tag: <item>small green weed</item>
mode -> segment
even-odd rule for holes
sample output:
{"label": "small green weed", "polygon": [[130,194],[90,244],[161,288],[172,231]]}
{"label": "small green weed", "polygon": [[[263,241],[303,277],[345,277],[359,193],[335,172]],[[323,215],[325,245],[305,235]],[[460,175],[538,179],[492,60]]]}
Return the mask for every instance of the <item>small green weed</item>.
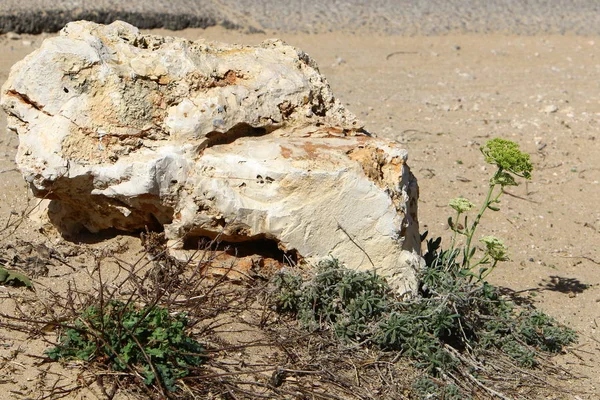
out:
{"label": "small green weed", "polygon": [[527,310],[521,312],[517,320],[518,322],[516,329],[518,333],[528,345],[538,348],[543,351],[556,353],[561,351],[565,344],[575,343],[577,336],[575,331],[558,325],[555,320],[546,314],[538,310]]}
{"label": "small green weed", "polygon": [[379,317],[385,312],[389,310],[388,302],[390,289],[384,279],[371,272],[361,273],[352,271],[339,264],[337,260],[327,260],[318,264],[310,284],[305,284],[300,276],[286,273],[275,275],[274,283],[278,290],[276,304],[279,311],[296,313],[304,327],[312,331],[323,328],[323,324],[329,324],[338,337],[345,340],[361,340],[366,337],[375,329]]}
{"label": "small green weed", "polygon": [[[490,180],[486,196],[472,223],[470,225],[467,212],[476,206],[471,201],[461,197],[453,199],[449,202],[449,206],[456,211],[456,216],[448,218],[448,223],[453,232],[449,253],[453,255],[451,263],[447,264],[447,268],[453,269],[456,275],[467,275],[471,281],[474,277],[477,281],[483,281],[494,269],[500,261],[507,261],[509,257],[503,241],[493,236],[484,236],[478,240],[485,246],[484,254],[476,262],[474,258],[476,251],[473,240],[483,214],[488,210],[499,211],[500,198],[506,186],[518,186],[515,177],[531,179],[532,165],[529,159],[529,155],[520,151],[517,144],[507,140],[497,138],[489,141],[480,148],[486,162],[495,166],[496,170]],[[460,235],[466,240],[462,248],[457,247],[457,240]],[[463,259],[458,259],[459,252]]]}
{"label": "small green weed", "polygon": [[60,336],[58,345],[45,353],[51,360],[68,359],[75,359],[102,364],[116,371],[128,371],[140,373],[146,385],[160,384],[170,391],[176,391],[176,379],[187,376],[191,369],[203,363],[205,359],[205,351],[202,345],[186,335],[184,331],[187,325],[187,318],[182,314],[171,316],[165,308],[148,306],[138,309],[132,305],[117,301],[112,301],[103,307],[91,306],[84,310],[71,326],[67,327]]}
{"label": "small green weed", "polygon": [[455,384],[441,385],[437,383],[429,377],[421,377],[414,383],[413,388],[418,399],[427,400],[466,400],[471,398],[463,396],[458,387]]}
{"label": "small green weed", "polygon": [[25,275],[16,271],[10,270],[0,266],[0,284],[10,285],[15,286],[24,286],[32,290],[33,290],[33,285],[30,279]]}

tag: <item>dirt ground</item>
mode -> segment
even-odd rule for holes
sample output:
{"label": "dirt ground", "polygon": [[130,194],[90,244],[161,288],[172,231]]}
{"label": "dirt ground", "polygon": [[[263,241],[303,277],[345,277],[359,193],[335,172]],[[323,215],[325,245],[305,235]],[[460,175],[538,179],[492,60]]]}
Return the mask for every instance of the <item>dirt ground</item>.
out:
{"label": "dirt ground", "polygon": [[[256,44],[274,35],[308,52],[317,62],[338,97],[364,121],[369,132],[404,143],[409,152],[409,163],[420,184],[419,217],[422,231],[449,239],[447,200],[461,195],[475,202],[482,200],[491,169],[484,164],[478,147],[491,138],[500,137],[516,141],[532,158],[534,173],[531,181],[509,190],[502,200],[500,212],[484,216],[480,233],[503,237],[510,250],[511,260],[499,266],[490,277],[490,282],[515,292],[578,332],[580,341],[554,360],[580,378],[564,384],[579,391],[578,399],[600,399],[600,273],[600,111],[600,37],[554,36],[462,35],[414,37],[339,34],[245,34],[220,28],[174,32],[158,31],[154,33],[248,44]],[[0,374],[0,398],[36,398],[35,385],[41,380],[36,360],[24,354],[40,354],[47,345],[20,332],[0,331],[0,355],[4,360]],[[0,222],[14,221],[29,203],[26,187],[13,161],[19,138],[6,131],[6,116],[0,114]],[[12,39],[4,35],[0,36],[0,82],[4,82],[12,65],[39,46],[44,36],[22,36]],[[83,254],[70,254],[70,265],[82,269],[76,272],[58,262],[51,266],[48,276],[34,279],[39,286],[61,291],[68,277],[78,277],[85,288],[89,267]],[[60,238],[40,232],[34,223],[26,219],[16,228],[0,232],[2,247],[22,242],[45,243],[48,248],[64,246]],[[141,243],[136,237],[120,236],[103,241],[85,237],[85,248],[119,250],[125,259],[139,258]],[[0,311],[11,312],[12,299],[29,296],[23,289],[0,287]],[[575,398],[557,392],[553,398]]]}

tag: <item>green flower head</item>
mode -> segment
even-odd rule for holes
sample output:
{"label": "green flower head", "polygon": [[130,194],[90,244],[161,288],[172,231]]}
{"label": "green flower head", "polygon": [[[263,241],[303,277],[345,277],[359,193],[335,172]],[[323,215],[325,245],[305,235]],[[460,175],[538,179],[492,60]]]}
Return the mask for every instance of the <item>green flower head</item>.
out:
{"label": "green flower head", "polygon": [[519,149],[519,145],[511,141],[499,138],[495,138],[487,142],[481,149],[487,163],[494,164],[502,170],[505,170],[518,176],[530,179],[533,168],[531,163],[529,154],[521,152]]}
{"label": "green flower head", "polygon": [[463,213],[468,211],[472,209],[475,205],[468,200],[468,199],[461,197],[458,198],[450,199],[449,206],[455,210],[459,213]]}
{"label": "green flower head", "polygon": [[499,261],[505,261],[510,260],[507,253],[507,249],[503,242],[499,239],[493,236],[483,236],[480,240],[486,247],[486,253],[490,255],[494,260]]}

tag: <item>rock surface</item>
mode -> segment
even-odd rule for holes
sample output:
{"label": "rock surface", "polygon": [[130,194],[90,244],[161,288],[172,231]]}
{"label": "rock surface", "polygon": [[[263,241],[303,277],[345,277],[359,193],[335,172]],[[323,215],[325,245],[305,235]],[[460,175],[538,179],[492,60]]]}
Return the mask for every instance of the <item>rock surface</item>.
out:
{"label": "rock surface", "polygon": [[58,37],[46,40],[41,48],[16,64],[2,90],[1,105],[8,114],[9,130],[15,131],[21,139],[16,161],[35,196],[50,199],[48,217],[63,233],[75,233],[83,229],[93,232],[111,228],[126,231],[164,228],[168,239],[180,245],[198,237],[217,237],[227,242],[272,241],[282,250],[313,261],[331,255],[355,269],[375,269],[388,276],[401,293],[415,292],[417,285],[416,273],[421,263],[417,214],[418,186],[406,163],[407,153],[395,143],[374,138],[364,132],[359,121],[335,99],[326,81],[308,54],[274,39],[255,47],[230,45],[140,34],[136,28],[120,21],[107,26],[86,22],[69,23]]}

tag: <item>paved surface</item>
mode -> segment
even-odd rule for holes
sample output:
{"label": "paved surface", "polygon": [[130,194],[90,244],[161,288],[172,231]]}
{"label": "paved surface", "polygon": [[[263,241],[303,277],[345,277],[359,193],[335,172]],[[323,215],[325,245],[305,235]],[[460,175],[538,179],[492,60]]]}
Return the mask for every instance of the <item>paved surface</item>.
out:
{"label": "paved surface", "polygon": [[426,35],[453,32],[508,32],[522,34],[551,33],[572,33],[588,35],[600,34],[600,2],[596,0],[362,0],[142,0],[0,0],[0,32],[36,33],[57,31],[71,20],[84,19],[105,23],[120,19],[127,21],[141,28],[155,28],[162,27],[175,30],[190,27],[205,27],[215,25],[245,29],[250,31],[261,30],[294,31],[317,33],[332,30],[355,32],[376,32],[407,35],[420,34]]}

